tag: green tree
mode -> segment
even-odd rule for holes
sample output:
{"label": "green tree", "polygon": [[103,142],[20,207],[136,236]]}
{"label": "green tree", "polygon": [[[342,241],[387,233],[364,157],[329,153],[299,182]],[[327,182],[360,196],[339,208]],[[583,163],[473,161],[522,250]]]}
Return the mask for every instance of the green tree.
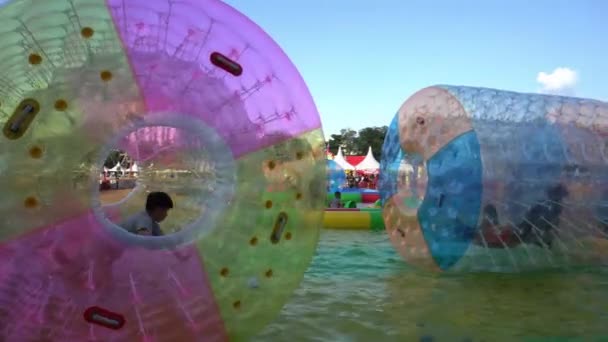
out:
{"label": "green tree", "polygon": [[104,163],[104,167],[110,168],[114,167],[120,160],[120,156],[122,152],[123,151],[117,150],[111,150],[108,155]]}
{"label": "green tree", "polygon": [[367,127],[359,130],[358,134],[355,140],[356,149],[360,155],[366,154],[369,147],[371,146],[374,157],[379,161],[381,157],[382,147],[384,140],[386,134],[389,126],[382,126],[380,127]]}
{"label": "green tree", "polygon": [[327,142],[329,150],[333,155],[337,154],[339,148],[342,144],[343,139],[341,134],[332,134],[331,133],[330,138]]}
{"label": "green tree", "polygon": [[355,154],[359,153],[356,142],[357,138],[357,131],[347,128],[340,130],[340,134],[332,134],[327,142],[330,152],[335,155],[338,151],[339,147],[342,147],[343,152],[345,155],[350,154]]}
{"label": "green tree", "polygon": [[356,155],[360,153],[358,149],[357,142],[357,131],[353,130],[349,128],[339,130],[342,137],[342,147],[345,154],[351,155],[355,154]]}
{"label": "green tree", "polygon": [[330,152],[335,155],[337,152],[339,147],[341,147],[346,155],[365,155],[371,145],[374,157],[379,161],[381,157],[381,151],[385,136],[389,126],[381,126],[379,127],[367,127],[360,130],[358,132],[351,129],[342,129],[339,134],[332,134],[327,142]]}

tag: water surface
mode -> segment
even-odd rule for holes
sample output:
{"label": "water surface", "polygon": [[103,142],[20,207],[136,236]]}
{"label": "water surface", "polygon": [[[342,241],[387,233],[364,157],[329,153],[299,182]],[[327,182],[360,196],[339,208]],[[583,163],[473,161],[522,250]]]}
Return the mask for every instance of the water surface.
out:
{"label": "water surface", "polygon": [[409,268],[394,251],[384,232],[323,230],[317,253],[299,288],[274,322],[264,329],[253,341],[426,341],[450,341],[608,341],[608,270],[591,269],[568,273],[540,273],[521,275],[484,274],[457,276],[440,276],[422,273]]}

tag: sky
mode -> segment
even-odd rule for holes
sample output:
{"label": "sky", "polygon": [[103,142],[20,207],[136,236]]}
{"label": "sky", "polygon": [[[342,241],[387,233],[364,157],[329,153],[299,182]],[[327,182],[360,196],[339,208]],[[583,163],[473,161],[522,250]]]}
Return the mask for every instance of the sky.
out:
{"label": "sky", "polygon": [[337,133],[340,129],[387,125],[403,102],[416,91],[433,84],[445,84],[487,87],[522,92],[538,92],[577,96],[608,101],[608,1],[598,0],[443,0],[224,0],[260,26],[281,46],[303,76],[319,110],[326,135]]}
{"label": "sky", "polygon": [[282,47],[303,76],[319,110],[326,135],[336,133],[343,128],[359,129],[364,127],[388,125],[401,104],[416,91],[435,84],[445,84],[487,87],[522,92],[538,92],[576,96],[608,101],[608,1],[596,0],[224,0],[260,26]]}

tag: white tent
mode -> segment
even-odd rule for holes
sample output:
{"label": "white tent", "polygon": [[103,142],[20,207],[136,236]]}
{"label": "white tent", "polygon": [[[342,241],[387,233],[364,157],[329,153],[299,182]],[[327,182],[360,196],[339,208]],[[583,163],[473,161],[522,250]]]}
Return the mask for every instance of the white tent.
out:
{"label": "white tent", "polygon": [[338,151],[339,152],[335,155],[333,160],[345,170],[355,170],[355,167],[349,163],[348,162],[344,157],[344,156],[340,146]]}
{"label": "white tent", "polygon": [[365,158],[357,165],[356,169],[359,171],[370,172],[374,172],[378,170],[380,166],[380,165],[373,155],[371,145],[368,150],[368,152]]}
{"label": "white tent", "polygon": [[124,173],[120,164],[121,163],[117,163],[114,167],[108,170],[109,173],[118,173],[122,174]]}
{"label": "white tent", "polygon": [[121,168],[120,163],[117,163],[114,167],[108,170],[108,172],[118,172]]}
{"label": "white tent", "polygon": [[134,173],[138,173],[139,171],[139,170],[138,166],[136,162],[134,162],[131,166],[129,170],[130,172]]}

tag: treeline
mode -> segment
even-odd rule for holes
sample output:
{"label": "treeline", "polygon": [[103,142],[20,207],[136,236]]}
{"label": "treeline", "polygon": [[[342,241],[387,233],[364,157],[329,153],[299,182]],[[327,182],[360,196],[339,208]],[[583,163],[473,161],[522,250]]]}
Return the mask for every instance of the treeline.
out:
{"label": "treeline", "polygon": [[[327,142],[330,152],[335,155],[338,151],[338,149],[341,145],[344,155],[363,155],[367,154],[368,148],[372,146],[373,155],[379,162],[381,158],[382,147],[388,126],[381,126],[379,127],[367,127],[357,131],[347,128],[341,129],[339,134],[331,134]],[[114,167],[118,162],[124,167],[128,167],[132,162],[130,156],[122,150],[116,149],[110,152],[104,164],[105,167],[110,168]]]}
{"label": "treeline", "polygon": [[378,127],[367,127],[356,131],[348,128],[340,130],[340,134],[332,134],[327,142],[330,152],[335,155],[340,147],[341,145],[344,155],[363,155],[367,154],[368,148],[372,147],[373,154],[376,160],[380,161],[382,147],[388,126],[382,126]]}
{"label": "treeline", "polygon": [[118,163],[120,163],[122,167],[129,167],[132,161],[131,160],[130,156],[124,151],[118,149],[114,149],[109,152],[109,153],[104,163],[104,167],[108,168],[112,168],[113,167]]}

